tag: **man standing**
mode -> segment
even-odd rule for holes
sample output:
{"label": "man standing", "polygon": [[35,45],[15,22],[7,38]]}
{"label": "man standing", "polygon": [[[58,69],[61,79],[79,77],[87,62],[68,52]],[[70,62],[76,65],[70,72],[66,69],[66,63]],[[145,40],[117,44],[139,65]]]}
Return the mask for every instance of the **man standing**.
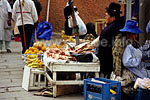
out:
{"label": "man standing", "polygon": [[[12,17],[16,23],[16,25],[18,28],[21,36],[22,46],[23,48],[22,53],[24,53],[30,46],[31,39],[32,35],[33,32],[35,27],[34,28],[35,23],[39,22],[38,21],[38,17],[36,9],[33,1],[31,0],[20,0],[16,0],[13,6],[13,13]],[[20,6],[20,1],[21,1],[21,9]],[[24,26],[24,31],[23,29]],[[22,22],[23,20],[23,24]]]}
{"label": "man standing", "polygon": [[107,25],[101,33],[100,35],[99,42],[98,55],[100,62],[100,77],[110,78],[110,75],[113,69],[113,63],[112,48],[114,39],[117,34],[118,34],[120,29],[123,28],[125,21],[123,17],[120,17],[121,12],[120,9],[121,8],[120,4],[113,2],[111,3],[110,4],[108,8],[106,8],[106,23]]}

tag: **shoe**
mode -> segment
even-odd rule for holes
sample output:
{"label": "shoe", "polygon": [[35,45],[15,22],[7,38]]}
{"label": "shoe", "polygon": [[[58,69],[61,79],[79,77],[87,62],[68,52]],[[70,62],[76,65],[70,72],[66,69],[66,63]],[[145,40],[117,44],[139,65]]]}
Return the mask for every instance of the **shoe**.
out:
{"label": "shoe", "polygon": [[24,54],[22,54],[21,58],[23,61],[25,57]]}
{"label": "shoe", "polygon": [[11,50],[9,49],[7,49],[7,53],[11,53]]}
{"label": "shoe", "polygon": [[2,50],[0,50],[0,54],[2,54]]}

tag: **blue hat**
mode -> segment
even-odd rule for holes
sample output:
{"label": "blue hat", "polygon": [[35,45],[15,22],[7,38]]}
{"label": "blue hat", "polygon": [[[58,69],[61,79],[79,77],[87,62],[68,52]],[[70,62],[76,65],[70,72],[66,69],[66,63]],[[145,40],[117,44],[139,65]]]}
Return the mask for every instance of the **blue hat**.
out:
{"label": "blue hat", "polygon": [[137,23],[138,25],[137,21],[133,20],[127,20],[123,29],[120,29],[121,32],[130,32],[135,34],[139,34],[143,32],[138,28]]}

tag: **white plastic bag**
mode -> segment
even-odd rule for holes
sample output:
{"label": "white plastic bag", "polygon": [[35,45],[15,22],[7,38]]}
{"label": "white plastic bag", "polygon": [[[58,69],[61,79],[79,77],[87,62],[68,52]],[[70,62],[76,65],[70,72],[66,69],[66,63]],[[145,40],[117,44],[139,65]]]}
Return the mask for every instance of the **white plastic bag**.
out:
{"label": "white plastic bag", "polygon": [[150,91],[150,79],[148,78],[140,79],[142,78],[137,78],[135,84],[134,83],[134,88],[137,89],[139,87],[145,89],[149,89]]}
{"label": "white plastic bag", "polygon": [[124,52],[122,60],[123,61],[123,65],[129,67],[134,67],[138,66],[141,62],[142,56],[142,52],[138,49],[134,48],[131,44],[127,46]]}
{"label": "white plastic bag", "polygon": [[79,16],[77,12],[75,12],[75,15],[78,27],[79,27],[79,31],[78,29],[79,33],[79,35],[85,35],[87,32],[86,26],[82,20]]}

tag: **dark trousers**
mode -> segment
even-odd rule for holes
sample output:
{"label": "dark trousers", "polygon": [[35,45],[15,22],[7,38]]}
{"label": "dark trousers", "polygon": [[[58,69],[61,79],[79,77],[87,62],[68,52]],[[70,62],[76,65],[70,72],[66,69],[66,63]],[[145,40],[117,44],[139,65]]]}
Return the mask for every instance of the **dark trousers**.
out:
{"label": "dark trousers", "polygon": [[104,55],[106,56],[102,56],[99,60],[100,60],[100,77],[101,77],[105,78],[110,79],[111,72],[113,71],[113,59],[111,55]]}
{"label": "dark trousers", "polygon": [[[23,26],[18,26],[19,31],[21,36],[21,40],[23,49],[22,50],[22,54],[24,54],[26,50],[27,49],[31,46],[30,45],[32,35],[34,28],[34,26],[30,24],[26,24],[25,26],[24,24],[25,37],[25,41],[24,39]],[[26,47],[25,45],[26,42]]]}

